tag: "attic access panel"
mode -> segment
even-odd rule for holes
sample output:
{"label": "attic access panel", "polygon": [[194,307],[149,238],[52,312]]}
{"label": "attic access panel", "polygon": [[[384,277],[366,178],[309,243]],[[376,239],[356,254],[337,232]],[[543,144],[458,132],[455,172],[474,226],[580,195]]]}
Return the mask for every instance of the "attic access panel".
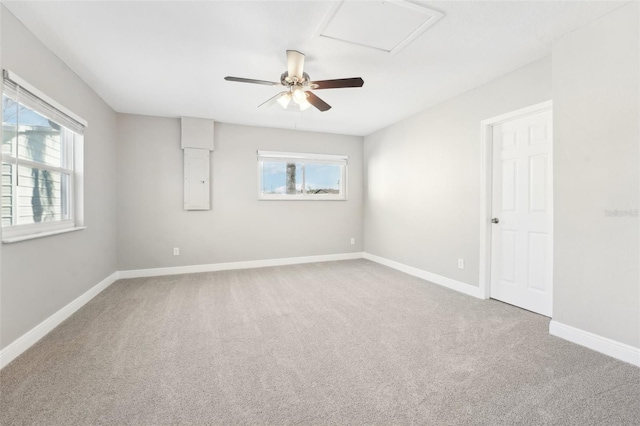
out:
{"label": "attic access panel", "polygon": [[316,34],[318,36],[341,41],[394,54],[409,44],[445,15],[444,14],[403,0],[389,1],[342,1],[335,2],[325,17]]}

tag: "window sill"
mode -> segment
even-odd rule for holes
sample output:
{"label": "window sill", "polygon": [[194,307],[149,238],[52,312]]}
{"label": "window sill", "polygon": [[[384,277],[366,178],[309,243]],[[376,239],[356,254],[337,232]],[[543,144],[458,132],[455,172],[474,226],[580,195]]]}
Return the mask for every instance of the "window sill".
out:
{"label": "window sill", "polygon": [[7,244],[19,242],[34,239],[46,237],[61,234],[77,231],[81,230],[86,229],[86,226],[80,226],[78,227],[68,228],[52,231],[42,232],[30,234],[7,237],[2,237],[2,243]]}
{"label": "window sill", "polygon": [[262,198],[258,198],[258,201],[347,201],[347,198],[331,198],[309,197],[303,197],[305,198],[299,197],[266,197]]}

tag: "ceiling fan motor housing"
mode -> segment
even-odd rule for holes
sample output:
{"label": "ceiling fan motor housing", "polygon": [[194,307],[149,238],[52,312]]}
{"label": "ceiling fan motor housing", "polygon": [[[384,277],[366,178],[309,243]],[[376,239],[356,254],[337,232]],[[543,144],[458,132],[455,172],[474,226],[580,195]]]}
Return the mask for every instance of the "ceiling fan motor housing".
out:
{"label": "ceiling fan motor housing", "polygon": [[296,85],[305,87],[309,86],[310,80],[311,82],[309,75],[305,72],[303,72],[302,81],[299,81],[297,76],[289,77],[288,71],[285,71],[281,76],[281,84],[286,87],[291,87]]}

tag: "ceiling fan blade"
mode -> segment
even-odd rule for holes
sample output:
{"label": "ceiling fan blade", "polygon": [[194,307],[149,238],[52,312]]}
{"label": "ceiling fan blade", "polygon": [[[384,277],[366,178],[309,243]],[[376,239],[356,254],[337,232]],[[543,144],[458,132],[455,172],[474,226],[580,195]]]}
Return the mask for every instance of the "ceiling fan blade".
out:
{"label": "ceiling fan blade", "polygon": [[335,79],[331,80],[315,81],[311,82],[312,87],[316,90],[321,89],[344,88],[355,87],[362,87],[364,83],[363,79],[359,77],[355,78]]}
{"label": "ceiling fan blade", "polygon": [[268,107],[273,105],[277,102],[280,97],[289,93],[288,91],[283,91],[270,98],[266,101],[259,105],[258,108],[263,107]]}
{"label": "ceiling fan blade", "polygon": [[305,55],[300,52],[293,50],[287,50],[287,67],[288,77],[293,78],[294,76],[297,77],[299,82],[303,81],[304,63]]}
{"label": "ceiling fan blade", "polygon": [[322,112],[324,112],[332,108],[331,107],[331,106],[310,91],[306,91],[307,97],[307,101],[311,104],[316,108]]}
{"label": "ceiling fan blade", "polygon": [[281,83],[262,80],[251,79],[236,77],[227,76],[227,77],[223,78],[227,81],[232,81],[236,82],[249,83],[265,85],[274,86],[281,86]]}

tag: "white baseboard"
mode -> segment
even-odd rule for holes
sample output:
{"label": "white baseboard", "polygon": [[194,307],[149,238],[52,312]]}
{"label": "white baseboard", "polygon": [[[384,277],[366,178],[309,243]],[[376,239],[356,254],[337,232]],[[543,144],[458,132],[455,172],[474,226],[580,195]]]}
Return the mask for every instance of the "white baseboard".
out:
{"label": "white baseboard", "polygon": [[119,271],[119,278],[135,278],[194,273],[219,271],[228,270],[257,268],[319,262],[358,259],[363,258],[363,252],[349,253],[286,258],[233,262],[225,263],[207,264],[160,268],[131,270]]}
{"label": "white baseboard", "polygon": [[592,333],[552,320],[549,326],[549,333],[554,336],[561,338],[604,354],[639,367],[640,367],[640,348],[635,347],[607,338]]}
{"label": "white baseboard", "polygon": [[0,351],[0,369],[4,368],[9,363],[33,345],[74,313],[106,288],[120,278],[118,272],[115,272],[93,287],[58,311]]}
{"label": "white baseboard", "polygon": [[481,299],[479,288],[445,277],[367,253],[356,252],[348,253],[249,261],[185,266],[148,269],[117,271],[112,274],[93,287],[0,351],[0,370],[60,324],[102,291],[119,279],[146,277],[204,272],[254,268],[320,262],[357,259],[364,258],[443,286]]}
{"label": "white baseboard", "polygon": [[479,287],[477,287],[449,278],[413,267],[375,255],[366,252],[362,254],[364,258],[381,264],[428,281],[445,287],[474,297],[484,299],[481,295]]}

